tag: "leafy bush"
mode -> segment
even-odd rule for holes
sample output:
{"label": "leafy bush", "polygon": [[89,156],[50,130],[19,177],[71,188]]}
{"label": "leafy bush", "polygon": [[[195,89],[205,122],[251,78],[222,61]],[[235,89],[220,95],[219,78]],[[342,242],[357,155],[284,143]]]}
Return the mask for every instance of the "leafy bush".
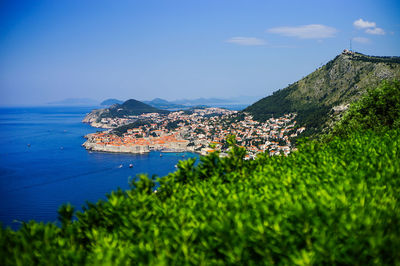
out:
{"label": "leafy bush", "polygon": [[369,90],[365,96],[360,101],[353,103],[342,119],[339,122],[332,130],[332,134],[335,135],[345,136],[352,132],[361,130],[372,129],[376,131],[384,131],[388,129],[400,127],[400,81],[383,81],[375,90]]}
{"label": "leafy bush", "polygon": [[312,142],[301,145],[298,151],[287,157],[262,155],[252,161],[243,160],[244,150],[234,145],[234,138],[227,139],[231,146],[230,157],[220,159],[217,152],[201,158],[199,164],[195,166],[195,158],[179,162],[177,171],[159,180],[159,186],[155,194],[155,182],[143,175],[132,185],[132,190],[111,192],[106,201],[101,200],[95,204],[88,203],[83,212],[76,212],[76,220],[72,221],[70,206],[62,207],[59,212],[62,225],[36,223],[32,221],[23,225],[18,231],[0,229],[0,265],[65,264],[197,264],[359,264],[400,264],[400,258],[400,144],[400,130],[396,129],[383,133],[366,132],[352,134],[344,139],[335,138],[329,143],[319,144]]}

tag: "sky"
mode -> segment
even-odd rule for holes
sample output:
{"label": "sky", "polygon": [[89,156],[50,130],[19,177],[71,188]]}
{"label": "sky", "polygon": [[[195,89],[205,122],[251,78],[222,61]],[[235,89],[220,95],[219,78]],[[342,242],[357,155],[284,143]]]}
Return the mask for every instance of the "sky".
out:
{"label": "sky", "polygon": [[37,1],[0,0],[0,106],[13,106],[40,105],[69,98],[90,98],[100,101],[108,98],[148,100],[158,97],[169,100],[187,98],[212,97],[223,98],[247,96],[264,97],[300,79],[335,57],[344,49],[349,48],[351,39],[352,50],[370,55],[389,56],[400,56],[400,2],[383,0],[325,1],[311,1],[201,0],[128,0],[63,0]]}

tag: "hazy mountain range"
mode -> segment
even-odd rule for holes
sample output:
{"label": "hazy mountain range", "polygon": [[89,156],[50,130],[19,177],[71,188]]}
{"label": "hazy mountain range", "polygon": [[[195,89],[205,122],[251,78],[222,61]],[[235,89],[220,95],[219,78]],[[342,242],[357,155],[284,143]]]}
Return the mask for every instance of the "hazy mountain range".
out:
{"label": "hazy mountain range", "polygon": [[[182,99],[170,101],[164,99],[158,98],[152,100],[148,100],[140,101],[157,108],[164,109],[184,109],[188,107],[199,106],[231,105],[239,104],[244,105],[249,105],[262,97],[246,96],[238,96],[224,99],[222,98],[208,98],[186,99]],[[121,104],[125,101],[113,98],[100,101],[89,98],[68,98],[63,100],[50,102],[46,103],[49,105],[68,106],[110,106],[114,104]]]}
{"label": "hazy mountain range", "polygon": [[[208,98],[186,99],[182,99],[178,100],[170,101],[160,98],[156,98],[150,101],[146,100],[142,102],[159,109],[187,109],[188,107],[201,106],[209,106],[232,105],[249,105],[262,97],[246,96],[240,96],[238,97],[233,97],[224,99],[220,98]],[[124,102],[116,99],[107,99],[100,104],[108,107],[114,104],[120,104]]]}

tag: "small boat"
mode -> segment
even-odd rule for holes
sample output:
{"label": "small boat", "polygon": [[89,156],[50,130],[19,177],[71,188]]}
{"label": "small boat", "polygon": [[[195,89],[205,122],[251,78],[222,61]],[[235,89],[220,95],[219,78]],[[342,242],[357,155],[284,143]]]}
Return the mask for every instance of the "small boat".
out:
{"label": "small boat", "polygon": [[28,147],[31,147],[31,144],[27,144]]}
{"label": "small boat", "polygon": [[162,154],[160,154],[160,157],[162,157]]}
{"label": "small boat", "polygon": [[122,164],[118,166],[118,168],[122,168],[124,166]]}
{"label": "small boat", "polygon": [[133,164],[129,164],[129,168],[133,168]]}

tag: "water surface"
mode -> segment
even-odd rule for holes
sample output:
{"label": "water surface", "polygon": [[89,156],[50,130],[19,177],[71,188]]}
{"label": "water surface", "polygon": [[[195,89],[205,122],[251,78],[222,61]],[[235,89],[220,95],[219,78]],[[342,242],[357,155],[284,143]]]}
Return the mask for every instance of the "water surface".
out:
{"label": "water surface", "polygon": [[[0,221],[6,226],[18,228],[20,221],[34,220],[48,222],[56,221],[58,208],[61,204],[69,202],[78,209],[87,201],[94,202],[100,199],[104,199],[106,194],[118,188],[128,189],[130,180],[140,173],[163,176],[175,170],[175,166],[179,160],[190,157],[198,157],[198,155],[189,153],[163,153],[161,158],[159,152],[153,152],[142,155],[116,154],[86,151],[81,145],[85,140],[83,136],[98,130],[80,122],[86,113],[91,111],[92,107],[37,107],[35,108],[0,108]],[[133,164],[133,168],[129,168],[129,164]]]}

